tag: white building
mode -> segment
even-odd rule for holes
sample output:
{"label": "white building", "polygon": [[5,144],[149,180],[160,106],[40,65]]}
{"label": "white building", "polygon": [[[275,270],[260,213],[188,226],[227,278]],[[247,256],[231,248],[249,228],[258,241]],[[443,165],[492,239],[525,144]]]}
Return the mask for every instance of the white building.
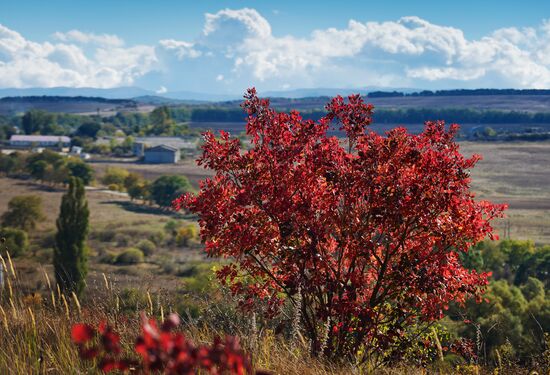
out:
{"label": "white building", "polygon": [[17,147],[52,147],[65,148],[69,147],[71,141],[69,137],[65,136],[58,136],[36,135],[12,135],[10,139],[10,146]]}

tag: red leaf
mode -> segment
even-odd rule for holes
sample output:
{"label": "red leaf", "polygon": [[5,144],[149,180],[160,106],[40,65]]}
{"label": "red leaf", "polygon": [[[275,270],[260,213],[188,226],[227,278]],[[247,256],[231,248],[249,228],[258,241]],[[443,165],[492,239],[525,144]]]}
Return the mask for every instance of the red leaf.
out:
{"label": "red leaf", "polygon": [[86,343],[92,339],[95,335],[95,330],[90,326],[86,324],[75,324],[72,328],[71,335],[73,342],[77,344],[82,344]]}

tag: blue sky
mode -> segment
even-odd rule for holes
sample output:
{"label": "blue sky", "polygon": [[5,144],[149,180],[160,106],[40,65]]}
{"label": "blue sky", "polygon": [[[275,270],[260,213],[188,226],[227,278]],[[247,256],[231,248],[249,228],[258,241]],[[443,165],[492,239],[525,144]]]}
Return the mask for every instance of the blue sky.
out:
{"label": "blue sky", "polygon": [[137,86],[162,92],[183,90],[205,92],[236,93],[253,84],[263,90],[326,87],[361,87],[372,86],[428,88],[489,87],[550,88],[550,7],[550,2],[544,1],[346,1],[139,1],[135,0],[9,1],[0,1],[0,87],[104,87]]}

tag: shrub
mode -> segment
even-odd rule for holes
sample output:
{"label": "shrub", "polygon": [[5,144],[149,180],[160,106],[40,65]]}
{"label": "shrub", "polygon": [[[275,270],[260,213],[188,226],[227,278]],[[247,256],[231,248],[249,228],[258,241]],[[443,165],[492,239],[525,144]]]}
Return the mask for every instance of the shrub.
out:
{"label": "shrub", "polygon": [[124,247],[128,246],[131,242],[132,241],[132,237],[127,234],[123,233],[116,233],[115,237],[114,238],[114,242],[116,242],[117,247]]}
{"label": "shrub", "polygon": [[194,224],[190,224],[179,228],[179,229],[176,236],[176,241],[179,246],[185,246],[183,247],[189,246],[189,242],[196,239],[198,233],[197,229]]}
{"label": "shrub", "polygon": [[123,186],[118,184],[112,183],[107,186],[108,190],[114,191],[118,191],[120,192],[124,191],[124,190]]}
{"label": "shrub", "polygon": [[149,235],[149,240],[153,242],[155,245],[160,246],[162,245],[165,237],[163,232],[161,231],[155,231]]}
{"label": "shrub", "polygon": [[142,251],[138,249],[134,248],[128,248],[118,255],[116,259],[116,264],[133,264],[142,263],[144,260],[144,255]]}
{"label": "shrub", "polygon": [[116,264],[117,262],[117,254],[113,252],[109,251],[107,251],[100,255],[98,260],[100,263],[109,264]]}
{"label": "shrub", "polygon": [[150,256],[155,251],[156,247],[155,243],[149,240],[145,239],[140,241],[139,241],[136,246],[139,249],[143,252],[145,256]]}
{"label": "shrub", "polygon": [[[372,106],[365,104],[360,95],[334,98],[327,106],[328,114],[316,123],[302,118],[297,112],[277,113],[251,89],[242,105],[248,115],[246,130],[252,141],[251,150],[241,151],[239,141],[222,132],[218,140],[211,132],[204,133],[205,142],[199,164],[213,170],[216,174],[202,186],[198,195],[186,194],[174,202],[175,209],[184,207],[197,214],[208,255],[237,259],[218,272],[218,277],[240,296],[242,308],[250,310],[262,304],[268,317],[276,316],[284,304],[292,304],[311,345],[313,354],[379,364],[401,359],[426,325],[442,317],[450,302],[464,303],[470,297],[480,298],[486,287],[488,274],[471,271],[462,266],[458,256],[487,236],[492,237],[491,219],[501,215],[504,206],[474,201],[468,172],[479,159],[478,155],[466,160],[460,153],[454,139],[459,127],[453,125],[447,131],[443,122],[427,122],[422,133],[414,135],[399,127],[381,135],[366,128],[371,122]],[[345,143],[326,134],[335,123],[347,136]]]}
{"label": "shrub", "polygon": [[23,195],[21,196],[17,196],[11,199],[8,204],[8,209],[2,216],[2,226],[18,228],[28,231],[34,229],[36,226],[37,222],[41,221],[44,217],[42,206],[42,197],[35,195]]}
{"label": "shrub", "polygon": [[101,230],[103,231],[92,232],[91,238],[96,238],[100,241],[103,242],[113,242],[115,241],[115,237],[117,234],[117,232],[111,229]]}
{"label": "shrub", "polygon": [[27,233],[25,231],[14,228],[6,227],[0,229],[1,248],[3,252],[6,251],[13,257],[19,256],[23,254],[27,251],[29,246],[28,237]]}
{"label": "shrub", "polygon": [[[172,332],[180,323],[180,319],[176,314],[172,314],[158,327],[154,319],[147,319],[143,315],[142,333],[135,341],[134,352],[138,355],[139,361],[132,360],[122,352],[119,335],[109,326],[104,322],[100,324],[97,330],[86,324],[77,324],[73,326],[71,334],[73,342],[77,347],[81,358],[88,360],[97,359],[95,363],[102,372],[118,371],[127,372],[131,366],[139,372],[148,373],[152,369],[170,375],[200,373],[204,372],[212,374],[252,374],[251,362],[239,345],[238,339],[228,336],[223,340],[216,338],[211,345],[196,346],[180,333]],[[92,341],[97,341],[101,344],[97,346]]]}
{"label": "shrub", "polygon": [[[130,174],[127,170],[121,168],[115,167],[107,167],[105,172],[101,179],[102,184],[109,186],[114,185],[121,187],[119,188],[123,190],[125,178]],[[113,190],[115,189],[110,189]]]}

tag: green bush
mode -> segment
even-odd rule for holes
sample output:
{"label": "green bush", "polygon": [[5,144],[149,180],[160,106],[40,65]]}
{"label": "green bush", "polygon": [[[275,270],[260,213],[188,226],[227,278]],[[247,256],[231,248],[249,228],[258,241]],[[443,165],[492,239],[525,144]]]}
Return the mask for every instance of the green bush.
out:
{"label": "green bush", "polygon": [[0,229],[0,238],[2,242],[1,245],[3,253],[7,251],[12,257],[16,257],[22,255],[27,251],[29,246],[28,237],[27,233],[23,230],[9,227],[5,227]]}
{"label": "green bush", "polygon": [[100,256],[98,260],[100,263],[109,264],[115,264],[117,261],[117,254],[109,251],[107,251]]}
{"label": "green bush", "polygon": [[136,248],[128,248],[117,256],[116,260],[116,264],[133,264],[142,263],[144,260],[144,255],[142,251]]}
{"label": "green bush", "polygon": [[156,248],[156,244],[151,241],[146,239],[143,239],[137,243],[136,247],[141,250],[144,254],[145,256],[149,256],[152,255]]}

